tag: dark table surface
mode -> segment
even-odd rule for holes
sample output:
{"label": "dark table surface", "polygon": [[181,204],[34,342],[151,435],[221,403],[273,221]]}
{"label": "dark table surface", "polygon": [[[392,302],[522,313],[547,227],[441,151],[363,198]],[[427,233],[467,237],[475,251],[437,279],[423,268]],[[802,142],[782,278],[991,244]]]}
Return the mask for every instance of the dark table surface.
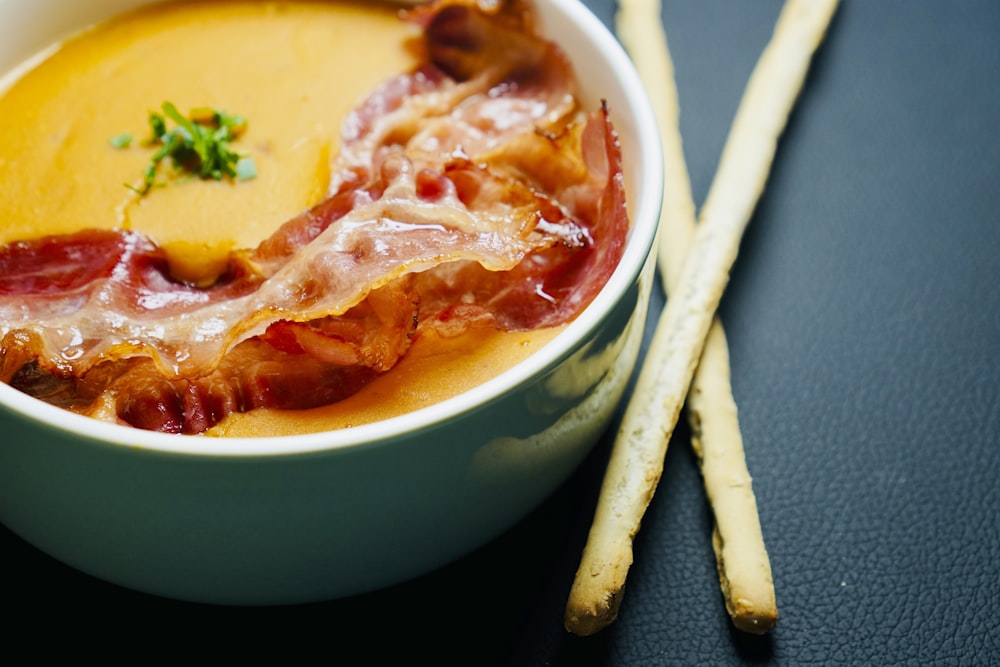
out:
{"label": "dark table surface", "polygon": [[[145,655],[175,647],[195,657],[190,637],[207,636],[216,650],[235,651],[277,641],[289,651],[316,642],[329,660],[358,653],[361,664],[414,663],[481,665],[1000,664],[1000,91],[1000,4],[992,0],[843,0],[785,134],[765,193],[747,232],[721,311],[730,339],[734,387],[782,618],[772,634],[759,638],[734,631],[723,608],[710,541],[711,517],[684,425],[677,428],[661,482],[642,526],[619,620],[589,639],[570,636],[562,628],[563,605],[582,549],[610,445],[606,438],[555,496],[507,534],[479,551],[425,578],[359,598],[292,608],[228,609],[162,600],[110,586],[52,561],[4,530],[0,535],[2,601],[17,620],[5,623],[7,645],[31,641],[33,648],[57,647],[65,629],[85,630],[90,638],[73,644],[76,652],[109,652],[142,641]],[[706,193],[743,87],[775,23],[780,0],[664,0],[664,17],[679,86],[683,136],[696,202]],[[604,22],[613,22],[614,0],[587,0]],[[53,639],[37,645],[21,628],[41,629]]]}

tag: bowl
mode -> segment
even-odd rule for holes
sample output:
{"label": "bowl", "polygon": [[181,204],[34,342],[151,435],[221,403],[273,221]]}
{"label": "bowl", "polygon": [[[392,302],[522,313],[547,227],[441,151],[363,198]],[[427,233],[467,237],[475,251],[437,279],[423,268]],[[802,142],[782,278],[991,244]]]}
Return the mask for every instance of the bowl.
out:
{"label": "bowl", "polygon": [[[63,411],[0,383],[0,521],[32,545],[75,568],[118,585],[164,597],[216,604],[277,605],[332,599],[372,591],[428,573],[497,538],[537,506],[571,475],[608,427],[638,358],[654,270],[653,247],[662,193],[662,167],[650,105],[629,59],[600,20],[577,0],[537,0],[541,32],[561,44],[581,73],[584,103],[593,108],[606,98],[621,139],[632,227],[621,263],[591,304],[551,342],[501,375],[452,399],[397,417],[349,429],[304,435],[216,439],[162,434],[106,423]],[[105,0],[83,3],[32,0],[0,2],[0,69],[6,71],[47,44],[93,22],[144,3],[140,1]]]}

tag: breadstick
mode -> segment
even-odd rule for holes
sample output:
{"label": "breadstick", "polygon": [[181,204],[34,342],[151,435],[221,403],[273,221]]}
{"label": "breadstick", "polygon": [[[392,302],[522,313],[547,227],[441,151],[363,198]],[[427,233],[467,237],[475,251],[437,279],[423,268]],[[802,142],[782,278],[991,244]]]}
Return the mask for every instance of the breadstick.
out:
{"label": "breadstick", "polygon": [[778,614],[770,562],[763,538],[751,477],[747,468],[735,401],[730,380],[728,348],[723,328],[717,319],[710,329],[703,353],[687,396],[688,414],[692,432],[692,446],[698,456],[705,489],[715,520],[712,540],[722,593],[727,611],[735,627],[742,631],[760,634],[768,632],[777,622]]}
{"label": "breadstick", "polygon": [[[721,588],[728,613],[737,629],[761,634],[773,628],[778,616],[770,564],[762,534],[757,507],[746,462],[735,399],[732,394],[727,341],[719,318],[713,322],[687,396],[688,415],[692,431],[692,446],[698,456],[706,493],[716,521],[713,537]],[[648,93],[658,121],[665,162],[664,205],[660,219],[661,240],[658,247],[658,260],[664,292],[669,293],[676,289],[677,277],[695,227],[695,211],[679,128],[679,108],[671,58],[660,16],[660,0],[621,0],[616,18],[618,35],[629,52]]]}
{"label": "breadstick", "polygon": [[596,512],[566,606],[564,621],[568,631],[581,635],[593,634],[613,622],[618,614],[628,570],[632,563],[632,543],[660,478],[667,446],[690,386],[743,235],[770,172],[778,140],[803,83],[812,55],[822,40],[838,0],[787,0],[771,39],[754,70],[741,101],[704,206],[673,289],[658,322],[638,376],[633,395],[620,424],[598,500]]}

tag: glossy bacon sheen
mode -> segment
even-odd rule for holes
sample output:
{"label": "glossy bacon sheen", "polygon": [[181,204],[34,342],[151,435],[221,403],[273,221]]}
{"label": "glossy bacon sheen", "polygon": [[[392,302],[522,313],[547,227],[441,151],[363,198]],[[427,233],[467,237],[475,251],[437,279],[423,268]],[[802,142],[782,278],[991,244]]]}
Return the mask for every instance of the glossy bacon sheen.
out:
{"label": "glossy bacon sheen", "polygon": [[30,394],[84,414],[166,432],[199,434],[231,413],[262,407],[305,408],[340,400],[394,365],[424,327],[450,336],[483,323],[509,330],[551,326],[572,320],[593,298],[620,260],[628,228],[618,142],[604,107],[586,117],[577,109],[572,69],[560,49],[532,33],[532,15],[520,2],[479,4],[473,0],[449,0],[412,11],[407,18],[425,28],[428,62],[381,85],[346,118],[328,199],[288,221],[256,248],[232,253],[227,270],[207,289],[173,279],[165,253],[153,241],[133,232],[95,231],[23,241],[0,249],[0,378]]}

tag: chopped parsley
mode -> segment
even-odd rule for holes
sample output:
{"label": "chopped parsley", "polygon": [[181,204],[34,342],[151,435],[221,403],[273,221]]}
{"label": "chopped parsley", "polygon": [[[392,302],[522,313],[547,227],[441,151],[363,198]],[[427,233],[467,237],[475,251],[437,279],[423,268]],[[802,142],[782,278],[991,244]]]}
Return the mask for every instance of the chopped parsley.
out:
{"label": "chopped parsley", "polygon": [[[183,116],[171,102],[163,102],[162,113],[150,112],[148,122],[152,133],[145,145],[157,147],[143,173],[143,181],[140,187],[125,185],[142,196],[153,188],[164,184],[156,180],[161,162],[169,157],[174,170],[178,173],[207,180],[220,180],[226,178],[248,181],[256,176],[256,166],[251,157],[231,150],[230,144],[246,131],[247,123],[241,116],[210,108],[193,109],[188,117]],[[117,148],[127,148],[133,139],[128,133],[111,138],[111,144]],[[167,127],[172,120],[174,127]]]}
{"label": "chopped parsley", "polygon": [[109,141],[114,148],[126,148],[130,146],[133,139],[133,136],[129,133],[123,133],[113,137]]}

